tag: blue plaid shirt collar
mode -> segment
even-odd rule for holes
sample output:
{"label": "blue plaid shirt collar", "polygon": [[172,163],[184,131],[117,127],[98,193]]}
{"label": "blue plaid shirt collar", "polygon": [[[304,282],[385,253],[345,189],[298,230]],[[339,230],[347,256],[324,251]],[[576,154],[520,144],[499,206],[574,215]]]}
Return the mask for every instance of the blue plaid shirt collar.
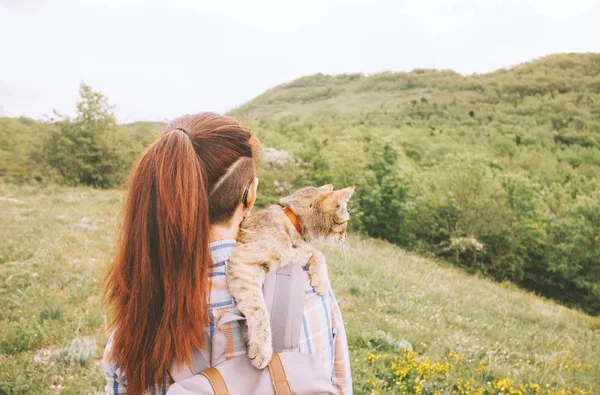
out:
{"label": "blue plaid shirt collar", "polygon": [[211,243],[209,246],[209,249],[211,256],[214,265],[217,265],[228,260],[232,251],[236,244],[236,240],[222,240]]}

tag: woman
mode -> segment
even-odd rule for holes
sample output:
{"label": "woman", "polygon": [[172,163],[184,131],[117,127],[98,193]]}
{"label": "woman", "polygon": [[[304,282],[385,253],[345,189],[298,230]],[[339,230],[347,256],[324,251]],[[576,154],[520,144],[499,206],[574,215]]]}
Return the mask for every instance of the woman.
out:
{"label": "woman", "polygon": [[[113,314],[111,325],[113,333],[105,349],[104,360],[107,394],[165,394],[172,380],[166,370],[174,360],[180,363],[190,359],[192,350],[210,342],[210,322],[217,322],[222,315],[237,308],[227,289],[225,276],[215,276],[217,269],[221,274],[235,243],[240,223],[254,205],[258,183],[254,169],[239,172],[232,164],[244,157],[259,159],[260,144],[247,129],[231,118],[212,113],[183,116],[173,121],[159,139],[152,144],[139,160],[131,174],[117,254],[108,274],[106,297]],[[318,355],[339,394],[352,392],[347,343],[340,311],[332,291],[324,298],[311,291],[306,293],[300,352]],[[232,325],[227,358],[247,353],[241,327]]]}

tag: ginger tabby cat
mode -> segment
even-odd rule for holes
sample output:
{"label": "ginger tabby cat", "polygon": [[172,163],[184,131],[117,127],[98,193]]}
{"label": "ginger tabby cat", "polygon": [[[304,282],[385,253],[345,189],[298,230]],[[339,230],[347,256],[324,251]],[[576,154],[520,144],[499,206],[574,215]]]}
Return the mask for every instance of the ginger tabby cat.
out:
{"label": "ginger tabby cat", "polygon": [[332,184],[319,187],[305,187],[279,201],[286,209],[273,205],[250,216],[242,222],[236,246],[232,252],[227,270],[228,288],[238,305],[239,310],[245,315],[247,327],[248,354],[254,366],[260,369],[265,368],[270,361],[272,353],[270,319],[262,291],[264,280],[269,273],[285,265],[297,264],[308,268],[313,288],[319,294],[324,296],[329,285],[325,256],[311,244],[318,241],[340,242],[345,239],[348,217],[347,204],[354,191],[354,187],[334,191]]}

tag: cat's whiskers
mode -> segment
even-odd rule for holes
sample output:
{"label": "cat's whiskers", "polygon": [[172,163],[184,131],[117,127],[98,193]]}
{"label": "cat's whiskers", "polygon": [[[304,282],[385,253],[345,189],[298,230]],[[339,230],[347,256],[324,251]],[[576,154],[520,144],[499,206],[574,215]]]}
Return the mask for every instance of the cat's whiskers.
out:
{"label": "cat's whiskers", "polygon": [[345,246],[345,240],[346,238],[344,234],[340,239],[339,246],[340,246],[340,250],[342,257],[343,260],[345,264],[346,269],[348,269],[348,264]]}

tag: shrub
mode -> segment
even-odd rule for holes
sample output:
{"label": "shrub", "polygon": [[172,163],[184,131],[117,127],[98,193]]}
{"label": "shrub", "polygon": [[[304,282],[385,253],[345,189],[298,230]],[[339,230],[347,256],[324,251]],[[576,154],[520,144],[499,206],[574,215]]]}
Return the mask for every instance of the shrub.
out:
{"label": "shrub", "polygon": [[98,348],[97,341],[93,338],[86,337],[86,338],[74,338],[67,347],[57,350],[53,355],[56,361],[68,365],[79,365],[84,366],[90,362],[92,358],[94,358]]}

